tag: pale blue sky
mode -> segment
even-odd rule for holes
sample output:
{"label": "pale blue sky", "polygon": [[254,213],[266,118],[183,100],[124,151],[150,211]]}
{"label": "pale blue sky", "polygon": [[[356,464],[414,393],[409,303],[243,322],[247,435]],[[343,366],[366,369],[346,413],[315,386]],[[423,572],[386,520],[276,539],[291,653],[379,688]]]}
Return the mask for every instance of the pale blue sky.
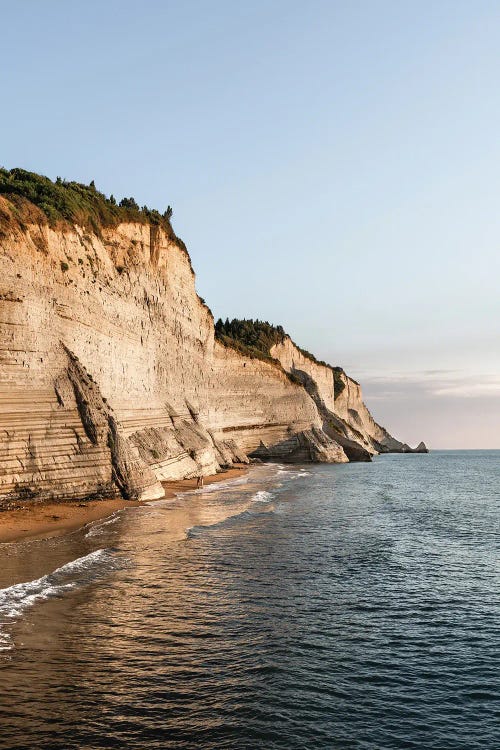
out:
{"label": "pale blue sky", "polygon": [[433,447],[500,447],[500,215],[498,208],[500,181],[500,2],[455,0],[307,2],[205,2],[0,0],[2,27],[2,103],[0,163],[85,182],[94,179],[100,189],[117,197],[133,195],[141,205],[174,208],[173,226],[189,246],[197,276],[197,288],[217,316],[256,317],[283,324],[299,344],[360,379],[375,417],[408,443],[424,439]]}

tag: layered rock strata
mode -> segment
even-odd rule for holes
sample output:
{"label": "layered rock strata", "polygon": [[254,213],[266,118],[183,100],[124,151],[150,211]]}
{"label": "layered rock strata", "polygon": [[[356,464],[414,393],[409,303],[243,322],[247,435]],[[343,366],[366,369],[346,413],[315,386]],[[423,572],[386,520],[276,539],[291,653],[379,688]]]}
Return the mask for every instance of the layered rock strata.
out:
{"label": "layered rock strata", "polygon": [[247,462],[249,455],[286,461],[344,461],[366,457],[383,446],[391,446],[392,438],[372,420],[353,382],[347,378],[343,394],[336,400],[332,371],[300,358],[288,341],[272,355],[282,364],[250,358],[215,341],[212,313],[195,292],[195,280],[188,253],[174,235],[148,223],[127,223],[93,232],[74,224],[51,228],[39,210],[32,207],[29,221],[21,221],[14,205],[0,195],[0,506],[23,500],[70,499],[122,495],[127,498],[155,499],[163,495],[161,481],[214,473],[234,462]]}
{"label": "layered rock strata", "polygon": [[130,223],[94,234],[76,226],[53,230],[42,220],[28,225],[19,223],[9,202],[0,197],[3,221],[0,260],[0,503],[51,498],[66,499],[120,494],[133,498],[162,497],[161,481],[217,472],[221,467],[247,460],[248,452],[295,437],[308,445],[318,460],[346,460],[337,444],[330,440],[319,451],[312,429],[321,430],[321,418],[307,393],[276,366],[244,357],[214,341],[213,317],[195,292],[194,276],[188,255],[181,246],[156,227]]}

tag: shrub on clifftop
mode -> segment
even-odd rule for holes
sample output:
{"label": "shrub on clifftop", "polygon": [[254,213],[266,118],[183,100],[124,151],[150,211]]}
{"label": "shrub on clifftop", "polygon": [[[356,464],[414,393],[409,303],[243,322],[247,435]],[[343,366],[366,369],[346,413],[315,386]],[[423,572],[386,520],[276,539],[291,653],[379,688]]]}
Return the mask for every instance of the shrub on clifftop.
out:
{"label": "shrub on clifftop", "polygon": [[273,326],[267,322],[256,320],[240,320],[236,319],[223,321],[220,318],[215,325],[216,336],[219,338],[225,337],[233,340],[248,348],[270,357],[270,350],[274,344],[282,342],[286,335],[282,326]]}
{"label": "shrub on clifftop", "polygon": [[275,365],[281,367],[276,359],[271,356],[270,349],[276,343],[283,340],[285,333],[281,326],[275,327],[267,322],[256,320],[240,320],[236,319],[223,321],[219,318],[215,324],[215,336],[224,346],[228,346],[249,357],[263,360]]}

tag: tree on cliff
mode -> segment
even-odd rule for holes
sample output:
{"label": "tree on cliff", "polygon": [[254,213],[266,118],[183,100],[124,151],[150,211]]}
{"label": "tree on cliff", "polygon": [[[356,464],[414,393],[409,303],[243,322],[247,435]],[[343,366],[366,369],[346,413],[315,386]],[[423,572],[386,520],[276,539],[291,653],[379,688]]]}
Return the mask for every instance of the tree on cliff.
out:
{"label": "tree on cliff", "polygon": [[139,211],[139,207],[137,203],[133,197],[128,197],[130,198],[123,197],[119,204],[120,207]]}
{"label": "tree on cliff", "polygon": [[220,339],[225,343],[233,346],[241,351],[245,349],[250,355],[273,359],[269,353],[273,345],[282,341],[286,335],[282,326],[273,326],[269,322],[249,319],[233,319],[230,321],[227,317],[225,323],[219,318],[215,325],[215,331],[216,337]]}

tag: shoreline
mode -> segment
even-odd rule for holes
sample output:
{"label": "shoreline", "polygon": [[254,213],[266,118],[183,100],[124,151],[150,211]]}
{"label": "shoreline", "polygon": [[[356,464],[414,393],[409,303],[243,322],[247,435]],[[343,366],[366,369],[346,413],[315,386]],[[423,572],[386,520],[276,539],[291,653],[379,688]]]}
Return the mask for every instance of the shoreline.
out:
{"label": "shoreline", "polygon": [[[101,520],[124,508],[148,505],[156,501],[129,501],[122,498],[87,501],[45,502],[10,510],[0,511],[0,544],[42,539],[59,536],[75,531],[95,521]],[[161,482],[166,495],[158,501],[175,499],[178,493],[196,490],[196,479],[181,480]],[[205,486],[248,474],[249,465],[241,464],[216,474],[204,477]]]}

